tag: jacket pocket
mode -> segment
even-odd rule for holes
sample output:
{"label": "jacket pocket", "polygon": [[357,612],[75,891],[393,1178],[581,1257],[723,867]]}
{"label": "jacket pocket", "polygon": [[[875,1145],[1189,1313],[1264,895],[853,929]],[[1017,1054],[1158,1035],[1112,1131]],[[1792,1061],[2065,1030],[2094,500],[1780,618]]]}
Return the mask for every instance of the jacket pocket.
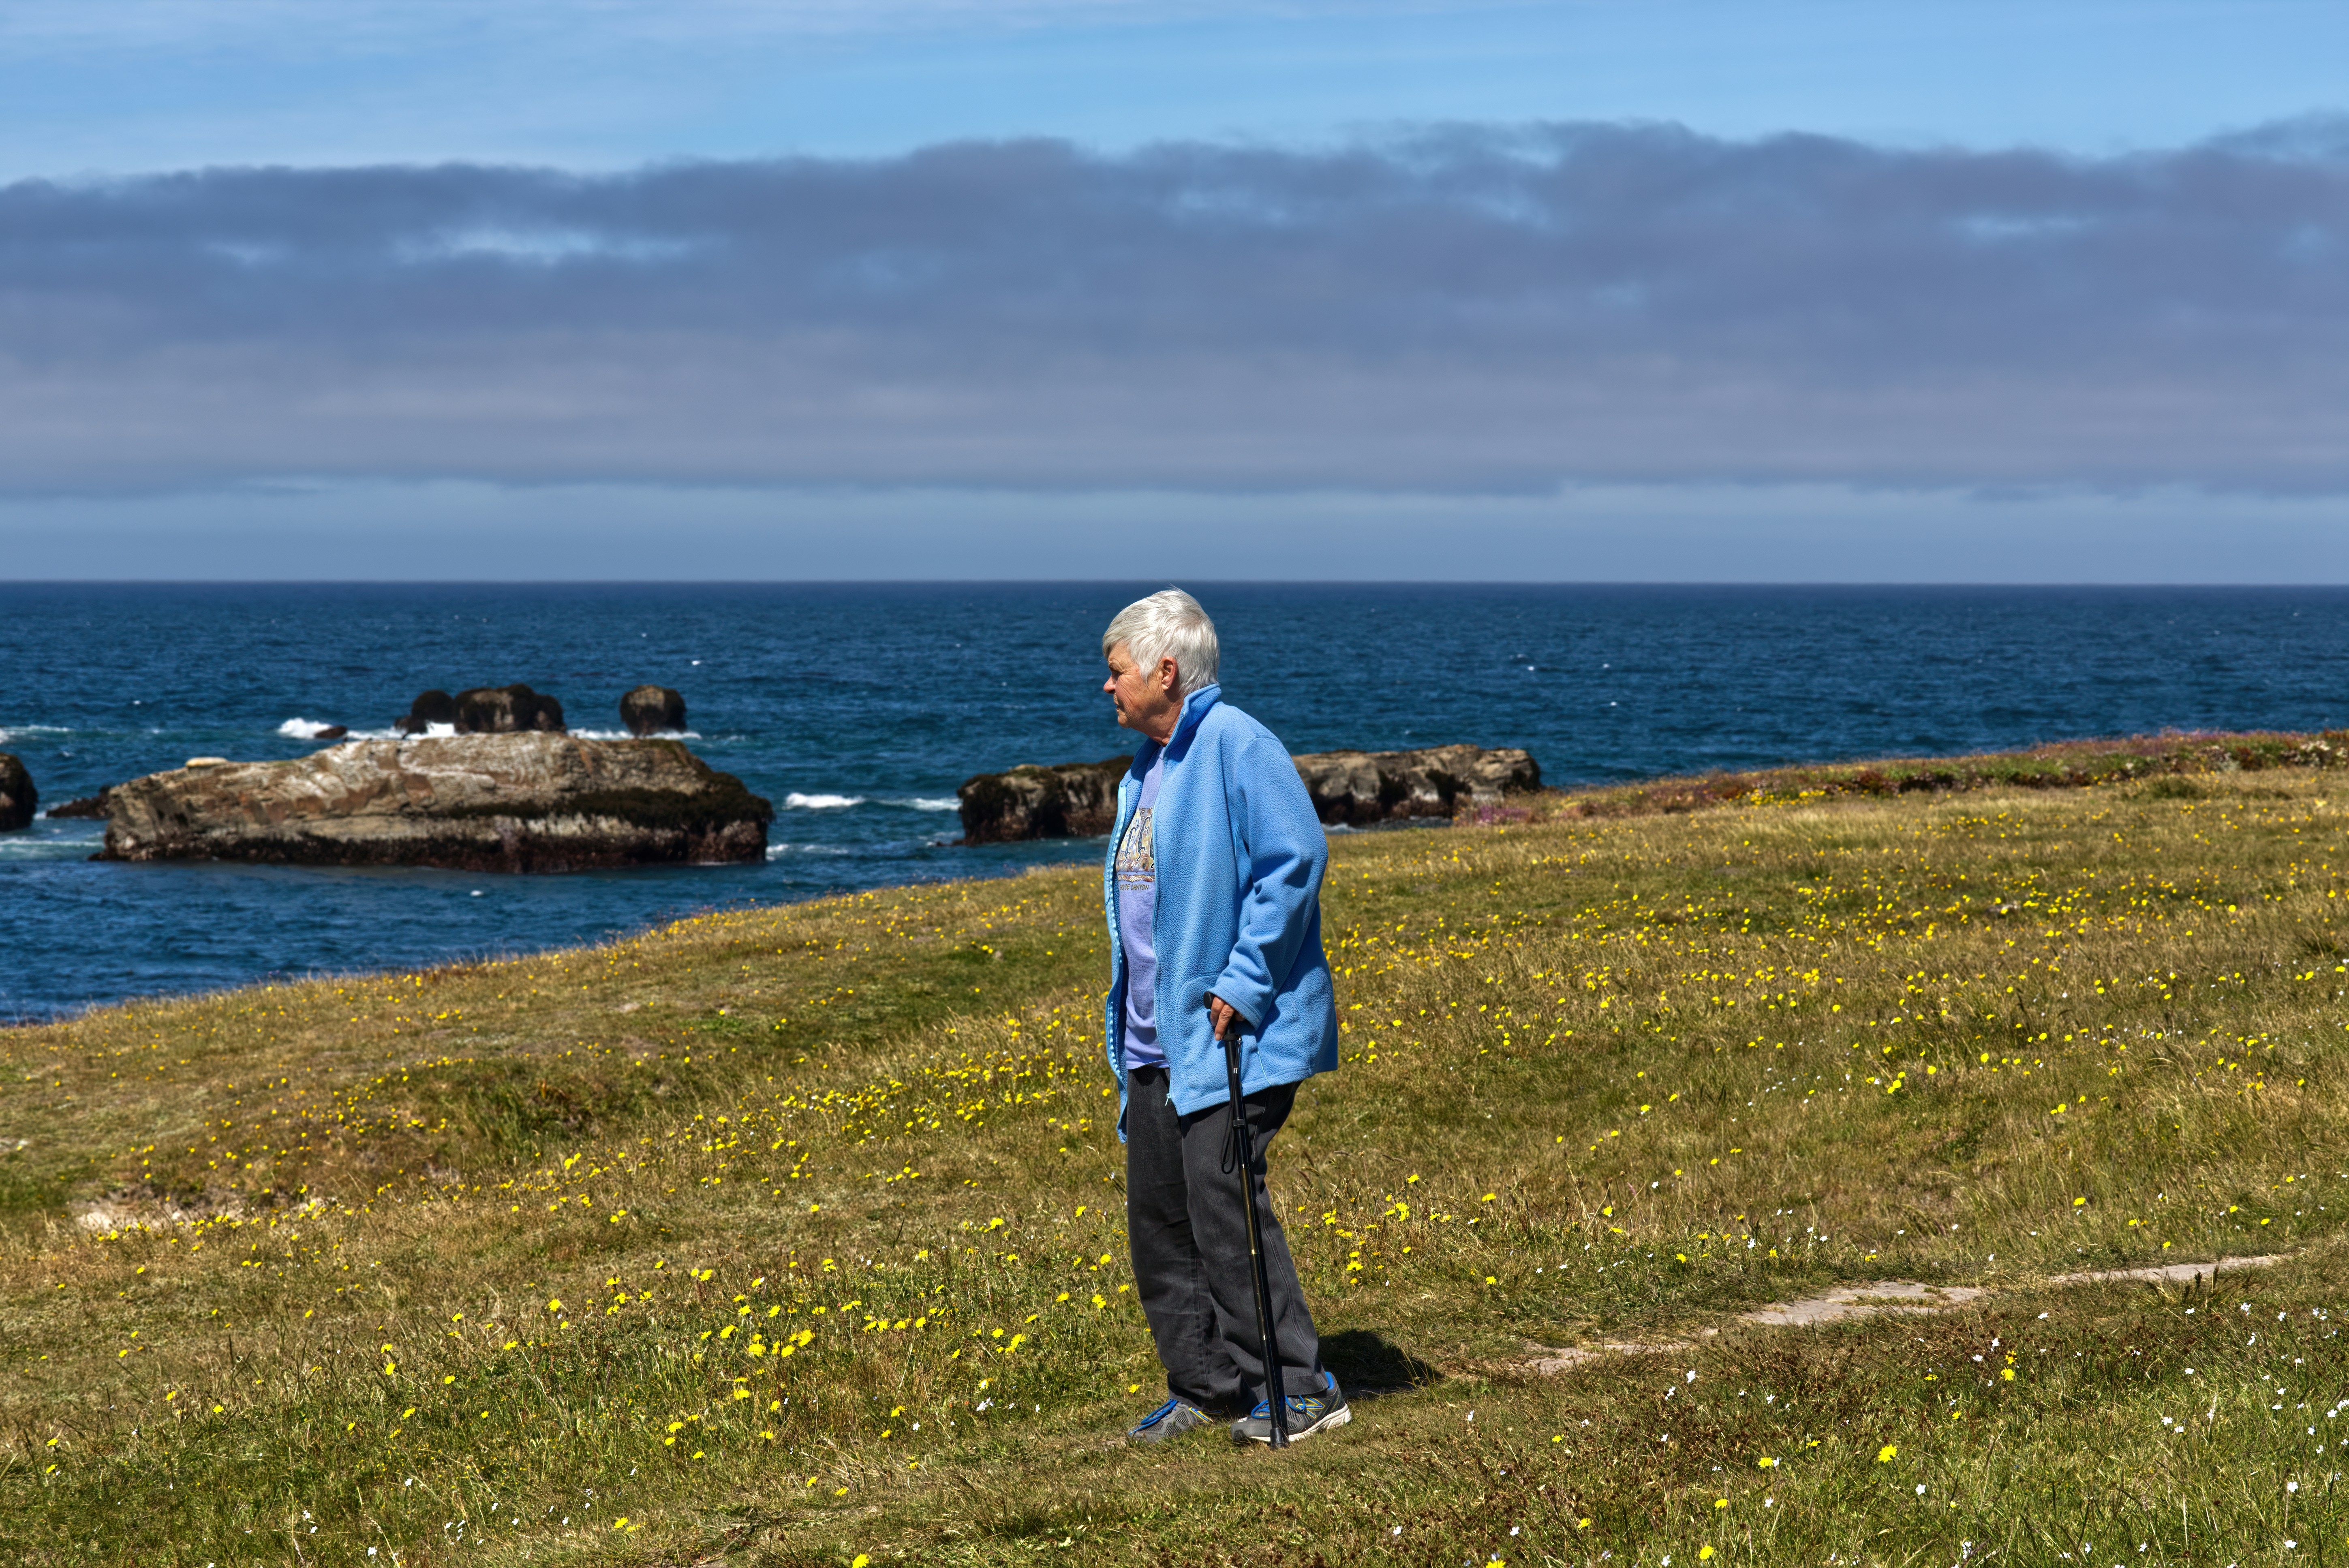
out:
{"label": "jacket pocket", "polygon": [[1206,1008],[1207,996],[1217,977],[1216,974],[1206,974],[1184,978],[1179,984],[1175,999],[1178,1011],[1184,1015],[1197,1014]]}

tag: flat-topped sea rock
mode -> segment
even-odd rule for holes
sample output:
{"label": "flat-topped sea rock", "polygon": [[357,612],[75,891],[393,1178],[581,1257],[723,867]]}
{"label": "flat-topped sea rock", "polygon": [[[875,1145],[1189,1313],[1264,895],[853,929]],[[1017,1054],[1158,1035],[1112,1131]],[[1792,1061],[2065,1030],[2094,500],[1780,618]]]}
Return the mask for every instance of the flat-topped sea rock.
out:
{"label": "flat-topped sea rock", "polygon": [[558,872],[648,864],[760,861],[772,806],[672,740],[592,740],[558,733],[525,732],[350,742],[292,760],[218,764],[153,774],[107,791],[104,859],[121,861],[204,859],[304,864],[430,866],[473,871]]}

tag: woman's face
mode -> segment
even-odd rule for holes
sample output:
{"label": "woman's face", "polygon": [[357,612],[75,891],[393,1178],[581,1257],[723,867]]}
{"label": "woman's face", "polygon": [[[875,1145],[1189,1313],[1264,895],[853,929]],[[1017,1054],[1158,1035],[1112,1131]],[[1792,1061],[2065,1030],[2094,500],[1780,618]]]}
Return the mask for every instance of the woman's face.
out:
{"label": "woman's face", "polygon": [[1119,724],[1163,743],[1172,736],[1174,724],[1181,710],[1181,698],[1174,694],[1179,674],[1173,657],[1161,658],[1154,668],[1144,669],[1137,665],[1126,643],[1120,643],[1112,648],[1107,660],[1110,673],[1102,688],[1112,697]]}

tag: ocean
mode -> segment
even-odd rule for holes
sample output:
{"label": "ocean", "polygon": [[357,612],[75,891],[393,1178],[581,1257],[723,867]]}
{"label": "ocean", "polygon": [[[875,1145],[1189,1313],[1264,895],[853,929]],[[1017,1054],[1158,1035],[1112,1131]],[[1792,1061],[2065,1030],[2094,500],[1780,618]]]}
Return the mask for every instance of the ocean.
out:
{"label": "ocean", "polygon": [[[648,682],[684,693],[694,750],[774,800],[778,813],[763,863],[530,877],[439,872],[93,862],[103,824],[47,820],[0,839],[0,1019],[41,1019],[124,998],[202,991],[273,978],[413,966],[592,942],[702,911],[1098,857],[1097,841],[961,848],[954,792],[972,773],[1130,752],[1100,686],[1099,630],[1118,607],[1161,583],[560,586],[0,584],[0,748],[25,759],[47,806],[204,754],[243,759],[301,756],[325,724],[384,732],[419,690],[524,682],[561,698],[574,731],[617,733],[619,695]],[[1558,785],[1893,754],[1945,754],[2170,728],[2318,728],[2349,724],[2349,590],[1192,584],[1220,626],[1225,693],[1300,751],[1469,744],[1525,747]]]}

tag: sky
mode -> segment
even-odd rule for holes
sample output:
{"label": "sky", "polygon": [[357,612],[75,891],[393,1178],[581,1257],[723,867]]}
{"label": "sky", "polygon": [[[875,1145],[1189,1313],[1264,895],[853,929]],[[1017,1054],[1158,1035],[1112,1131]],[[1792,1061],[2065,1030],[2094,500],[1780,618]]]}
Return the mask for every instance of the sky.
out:
{"label": "sky", "polygon": [[2349,557],[2349,6],[2292,3],[1408,3],[1404,0],[16,0],[0,11],[0,576],[34,579],[1131,577],[1952,582],[2347,582]]}

